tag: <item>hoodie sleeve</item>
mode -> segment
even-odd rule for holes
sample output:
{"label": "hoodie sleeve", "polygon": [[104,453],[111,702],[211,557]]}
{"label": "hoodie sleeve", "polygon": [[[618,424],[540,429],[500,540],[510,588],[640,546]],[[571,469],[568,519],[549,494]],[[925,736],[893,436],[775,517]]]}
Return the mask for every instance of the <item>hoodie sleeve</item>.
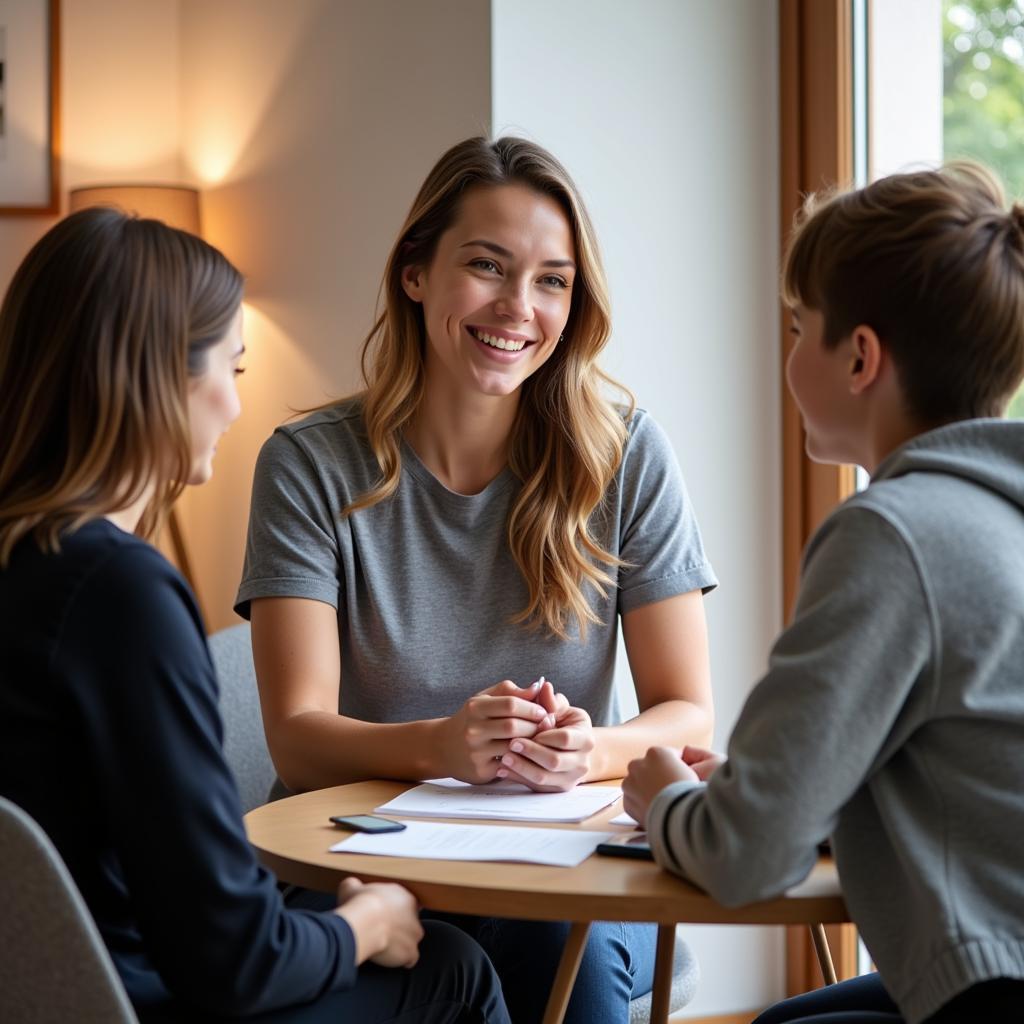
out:
{"label": "hoodie sleeve", "polygon": [[705,786],[683,783],[665,788],[651,804],[646,823],[657,863],[702,887],[724,905],[734,906],[776,896],[805,878],[815,862],[817,844],[832,833],[840,810],[889,752],[894,734],[911,727],[910,697],[916,686],[932,686],[935,619],[914,549],[898,526],[870,508],[848,504],[833,514],[809,545],[794,621],[773,646],[768,671],[750,695],[730,739],[727,761]]}

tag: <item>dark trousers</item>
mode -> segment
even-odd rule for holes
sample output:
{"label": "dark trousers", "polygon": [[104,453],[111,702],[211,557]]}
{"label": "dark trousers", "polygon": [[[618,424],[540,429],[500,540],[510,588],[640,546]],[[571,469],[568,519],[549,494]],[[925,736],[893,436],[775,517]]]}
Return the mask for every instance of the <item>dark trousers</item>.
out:
{"label": "dark trousers", "polygon": [[[773,1006],[756,1018],[754,1024],[904,1024],[904,1018],[887,992],[878,974],[872,973],[788,999]],[[1024,1019],[1024,980],[1000,978],[978,984],[959,994],[928,1020],[926,1024],[966,1024],[970,1022],[989,1024],[1017,1024]]]}
{"label": "dark trousers", "polygon": [[[419,960],[412,969],[383,968],[368,962],[359,969],[357,984],[348,991],[328,993],[313,1003],[242,1018],[248,1024],[510,1024],[495,971],[481,948],[457,928],[438,922],[424,922],[425,936],[421,943]],[[170,1024],[174,1022],[217,1024],[228,1019],[203,1015],[188,1007],[171,1006],[139,1015],[143,1024]]]}

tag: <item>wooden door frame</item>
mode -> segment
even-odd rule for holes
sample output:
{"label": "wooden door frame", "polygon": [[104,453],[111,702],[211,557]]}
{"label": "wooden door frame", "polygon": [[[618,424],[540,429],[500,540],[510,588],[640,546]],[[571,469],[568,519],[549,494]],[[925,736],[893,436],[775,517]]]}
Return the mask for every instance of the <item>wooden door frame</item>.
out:
{"label": "wooden door frame", "polygon": [[[780,93],[780,187],[782,246],[805,195],[821,188],[854,181],[852,0],[780,0],[779,23]],[[789,622],[798,590],[801,554],[812,533],[834,506],[848,496],[855,488],[854,467],[816,464],[807,457],[800,415],[785,385],[785,364],[791,344],[789,312],[782,308],[783,554],[784,615]],[[787,928],[787,995],[799,994],[823,984],[808,928]],[[853,925],[828,926],[827,932],[839,980],[857,975],[857,935]]]}

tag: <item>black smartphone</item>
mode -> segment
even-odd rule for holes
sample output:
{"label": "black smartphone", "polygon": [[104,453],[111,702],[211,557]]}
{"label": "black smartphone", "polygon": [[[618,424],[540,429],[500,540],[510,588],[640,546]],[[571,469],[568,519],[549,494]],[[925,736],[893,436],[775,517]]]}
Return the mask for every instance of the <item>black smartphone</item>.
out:
{"label": "black smartphone", "polygon": [[653,859],[653,855],[645,832],[633,832],[615,836],[596,847],[596,852],[603,855],[647,859]]}
{"label": "black smartphone", "polygon": [[373,834],[403,831],[407,826],[403,823],[369,815],[352,815],[350,816],[331,816],[329,820],[336,826],[353,831]]}

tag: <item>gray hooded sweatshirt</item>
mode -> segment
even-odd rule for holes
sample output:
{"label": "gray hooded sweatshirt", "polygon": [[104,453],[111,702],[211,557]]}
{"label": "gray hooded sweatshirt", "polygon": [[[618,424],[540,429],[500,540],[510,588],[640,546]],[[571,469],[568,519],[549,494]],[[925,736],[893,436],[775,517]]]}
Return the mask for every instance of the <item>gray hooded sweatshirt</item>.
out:
{"label": "gray hooded sweatshirt", "polygon": [[896,450],[880,465],[870,486],[838,507],[808,544],[795,618],[773,647],[767,674],[750,694],[728,745],[728,760],[705,785],[678,782],[662,791],[652,803],[646,823],[657,861],[731,906],[776,896],[805,877],[816,860],[816,844],[830,835],[847,905],[892,997],[910,1024],[925,1020],[966,987],[994,977],[1024,978],[1024,422],[976,419],[929,431]]}

